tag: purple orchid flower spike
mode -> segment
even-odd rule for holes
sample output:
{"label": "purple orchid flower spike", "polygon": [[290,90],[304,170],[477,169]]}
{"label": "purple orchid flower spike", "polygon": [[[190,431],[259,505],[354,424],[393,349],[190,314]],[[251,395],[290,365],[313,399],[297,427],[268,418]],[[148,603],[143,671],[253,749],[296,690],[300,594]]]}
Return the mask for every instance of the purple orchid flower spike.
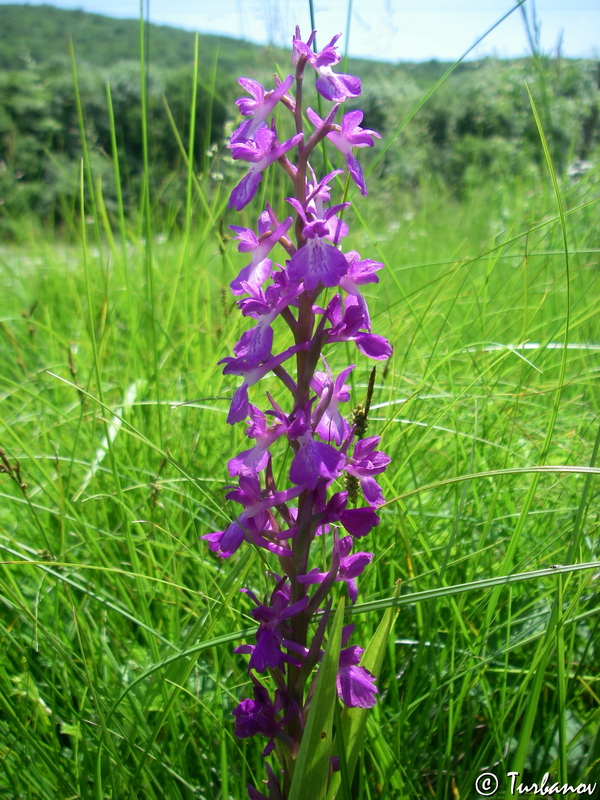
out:
{"label": "purple orchid flower spike", "polygon": [[242,116],[250,116],[251,119],[244,121],[232,135],[230,147],[241,141],[253,139],[257,131],[262,127],[266,126],[266,120],[283,96],[291,86],[295,79],[290,75],[273,90],[266,92],[261,84],[251,79],[239,77],[238,82],[251,96],[250,98],[242,97],[235,101]]}
{"label": "purple orchid flower spike", "polygon": [[[385,500],[377,479],[391,460],[378,449],[379,436],[362,439],[374,384],[371,380],[366,407],[356,406],[353,418],[365,422],[351,426],[342,405],[350,401],[351,387],[345,383],[355,366],[342,363],[333,373],[323,355],[324,347],[354,341],[360,353],[377,360],[387,359],[393,351],[387,339],[372,332],[367,302],[360,291],[364,285],[378,282],[379,262],[361,258],[357,251],[342,252],[349,226],[340,213],[351,204],[331,200],[342,169],[315,173],[313,154],[334,146],[345,156],[349,173],[364,196],[367,192],[357,152],[373,145],[378,133],[361,127],[363,112],[354,109],[338,118],[341,102],[360,93],[358,77],[333,72],[340,59],[336,35],[320,52],[313,52],[315,32],[304,43],[297,28],[292,53],[295,76],[277,77],[272,91],[250,78],[239,78],[248,95],[236,101],[243,120],[228,144],[233,158],[247,163],[247,172],[229,196],[229,209],[241,210],[255,198],[265,170],[279,167],[294,186],[287,200],[294,214],[281,220],[268,204],[254,229],[231,224],[240,252],[249,254],[249,262],[229,284],[239,312],[250,324],[233,347],[233,355],[222,359],[223,374],[240,377],[226,418],[230,425],[248,418],[246,433],[251,445],[227,461],[228,472],[237,483],[225,495],[241,507],[225,529],[203,535],[209,550],[226,560],[246,544],[260,549],[263,560],[278,560],[279,569],[266,568],[269,587],[262,602],[249,589],[242,589],[256,604],[251,614],[258,624],[255,641],[238,646],[235,652],[249,656],[248,668],[254,696],[243,700],[234,711],[237,737],[263,736],[268,740],[262,755],[279,759],[277,771],[267,765],[267,786],[247,787],[252,800],[287,800],[291,784],[290,765],[296,760],[313,698],[313,679],[326,644],[334,584],[345,583],[351,604],[358,600],[358,581],[375,557],[370,552],[352,551],[356,541],[368,535],[380,522],[378,510]],[[373,707],[378,693],[373,674],[359,664],[363,649],[347,645],[354,626],[344,627],[337,677],[337,695],[348,707]],[[303,107],[302,84],[307,66],[316,72],[316,89],[331,104],[322,117]],[[267,411],[250,401],[250,389],[271,373]],[[275,110],[290,115],[295,135],[283,142],[277,140]],[[303,133],[305,111],[316,129],[306,140]],[[279,243],[287,257],[278,265],[270,254]],[[344,477],[348,491],[336,491],[333,484]],[[356,507],[359,484],[367,503]],[[320,308],[319,294],[333,289]],[[276,341],[281,327],[287,328],[286,339]],[[340,766],[332,757],[329,773]]]}
{"label": "purple orchid flower spike", "polygon": [[[343,115],[341,125],[335,124],[331,125],[332,130],[326,136],[346,158],[349,171],[352,178],[364,197],[368,195],[361,165],[353,153],[353,148],[370,147],[374,145],[373,137],[381,138],[380,134],[373,130],[360,128],[363,117],[363,112],[359,110],[354,110]],[[307,115],[312,123],[317,128],[322,127],[325,123],[313,109],[307,108]]]}
{"label": "purple orchid flower spike", "polygon": [[239,252],[252,252],[251,261],[230,284],[232,293],[236,295],[243,294],[246,290],[243,284],[247,284],[253,288],[260,288],[271,274],[271,260],[267,257],[272,249],[288,231],[293,221],[292,217],[288,217],[273,230],[268,232],[263,232],[258,239],[251,229],[233,225],[228,226],[235,232],[239,242],[238,247]]}
{"label": "purple orchid flower spike", "polygon": [[299,133],[284,143],[277,143],[276,131],[269,128],[260,128],[256,133],[254,139],[236,143],[232,148],[233,159],[241,159],[251,162],[251,167],[246,175],[231,192],[228,207],[240,211],[252,200],[255,195],[265,169],[298,144],[303,138],[303,133]]}

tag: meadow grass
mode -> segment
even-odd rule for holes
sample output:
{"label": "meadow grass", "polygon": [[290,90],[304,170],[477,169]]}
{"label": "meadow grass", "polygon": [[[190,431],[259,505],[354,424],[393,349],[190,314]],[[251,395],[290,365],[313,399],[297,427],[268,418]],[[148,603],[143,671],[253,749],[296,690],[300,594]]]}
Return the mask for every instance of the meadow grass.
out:
{"label": "meadow grass", "polygon": [[[237,590],[246,585],[264,592],[265,553],[247,550],[223,564],[198,538],[224,527],[233,511],[224,500],[227,459],[243,445],[243,431],[225,424],[233,383],[216,367],[242,332],[227,287],[245,260],[224,234],[228,223],[253,225],[254,210],[241,223],[225,212],[230,186],[189,170],[183,216],[155,214],[148,164],[139,224],[120,209],[110,217],[84,152],[80,207],[70,218],[71,241],[31,224],[31,236],[0,251],[1,391],[0,588],[3,656],[0,662],[0,793],[13,798],[241,798],[263,775],[261,743],[234,739],[231,710],[249,690],[244,659],[231,651],[253,631],[248,600]],[[549,159],[545,174],[531,183],[512,175],[494,183],[484,177],[458,199],[431,178],[409,192],[379,195],[373,178],[371,199],[353,209],[352,248],[387,265],[380,283],[366,292],[375,329],[395,345],[392,361],[378,370],[369,430],[393,459],[384,479],[385,506],[372,540],[376,556],[351,615],[360,641],[367,642],[386,609],[395,602],[400,612],[383,661],[379,702],[371,713],[354,785],[341,785],[339,798],[475,797],[474,780],[483,769],[497,773],[503,794],[511,769],[538,781],[546,770],[562,782],[592,782],[600,757],[598,726],[598,619],[594,567],[598,538],[598,265],[597,178],[593,173],[575,183],[557,179]],[[371,367],[348,346],[356,399],[365,394]],[[256,207],[283,194],[280,184],[266,180]],[[193,132],[179,132],[190,152]],[[256,390],[278,389],[266,379]]]}

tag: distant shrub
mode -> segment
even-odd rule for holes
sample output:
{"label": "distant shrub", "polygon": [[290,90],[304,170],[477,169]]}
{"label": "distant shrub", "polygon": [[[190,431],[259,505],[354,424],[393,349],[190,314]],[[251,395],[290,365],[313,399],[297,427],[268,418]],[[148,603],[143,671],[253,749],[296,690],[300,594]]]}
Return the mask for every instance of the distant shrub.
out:
{"label": "distant shrub", "polygon": [[[364,126],[381,132],[385,141],[364,157],[367,170],[377,160],[372,178],[391,192],[434,179],[441,186],[460,194],[478,181],[507,174],[526,176],[543,166],[543,153],[526,86],[533,96],[557,172],[564,174],[577,159],[593,163],[600,144],[600,66],[597,62],[540,57],[509,61],[491,60],[461,63],[406,124],[402,125],[449,66],[438,61],[395,65],[364,61],[355,69],[362,77]],[[61,26],[68,24],[76,44],[78,81],[85,117],[85,134],[93,167],[109,214],[117,208],[106,85],[110,84],[123,195],[128,214],[138,210],[143,169],[140,69],[137,55],[139,24],[75,12],[10,6],[0,40],[12,66],[0,72],[0,227],[14,228],[13,218],[26,213],[59,221],[77,208],[81,145],[71,70]],[[170,219],[176,218],[185,193],[186,161],[170,124],[167,106],[183,144],[187,149],[192,89],[193,33],[150,25],[151,68],[147,74],[148,136],[151,187],[155,208],[167,211]],[[211,174],[216,181],[230,178],[231,164],[212,157],[225,138],[226,109],[238,89],[233,81],[228,89],[205,84],[208,75],[251,74],[271,86],[272,74],[264,58],[265,48],[206,35],[201,41],[194,155],[195,171]],[[36,28],[31,30],[31,12],[35,12]]]}
{"label": "distant shrub", "polygon": [[[540,138],[527,90],[529,86],[538,111],[557,171],[564,172],[574,158],[589,159],[600,143],[600,93],[598,89],[598,65],[593,62],[541,59],[537,60],[501,61],[489,59],[460,66],[427,101],[391,145],[381,165],[381,173],[389,178],[393,175],[415,185],[423,177],[437,176],[450,188],[460,192],[472,183],[476,175],[483,179],[507,171],[525,174],[541,165],[543,160]],[[412,110],[422,96],[411,75],[400,65],[386,77],[380,76],[379,91],[385,100],[377,109],[382,111],[384,132],[389,136]]]}
{"label": "distant shrub", "polygon": [[[65,209],[73,206],[78,196],[78,181],[81,145],[72,77],[65,64],[56,63],[51,69],[31,63],[24,69],[0,72],[0,220],[27,213],[60,220]],[[84,110],[86,139],[97,176],[101,177],[104,200],[109,211],[115,207],[116,198],[111,157],[111,136],[105,84],[110,84],[123,186],[126,204],[132,208],[138,203],[142,166],[141,92],[139,66],[135,61],[116,64],[104,72],[84,66],[78,72],[78,82]],[[168,182],[172,192],[162,195],[163,202],[170,202],[184,184],[183,158],[165,108],[165,98],[183,142],[187,142],[190,118],[192,83],[190,69],[176,68],[162,74],[151,70],[148,83],[148,105],[149,109],[148,142],[153,181],[158,186]],[[225,117],[225,105],[206,87],[199,84],[196,111],[195,162],[200,170],[211,142],[221,138]],[[173,181],[179,172],[181,179]]]}

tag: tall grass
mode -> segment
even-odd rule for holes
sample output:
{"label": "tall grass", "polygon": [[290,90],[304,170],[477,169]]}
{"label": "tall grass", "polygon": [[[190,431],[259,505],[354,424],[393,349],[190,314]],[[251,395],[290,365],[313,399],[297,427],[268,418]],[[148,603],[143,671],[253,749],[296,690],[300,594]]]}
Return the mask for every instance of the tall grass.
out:
{"label": "tall grass", "polygon": [[[223,566],[199,541],[200,534],[221,528],[231,512],[224,500],[227,455],[240,449],[243,435],[224,423],[233,386],[215,366],[241,334],[225,290],[243,261],[226,235],[228,186],[195,171],[192,130],[177,132],[189,160],[183,218],[154,215],[148,171],[139,226],[122,209],[111,219],[102,204],[102,187],[83,160],[80,205],[69,222],[79,244],[63,243],[50,232],[1,251],[1,348],[0,622],[4,647],[0,667],[0,789],[13,798],[241,798],[263,771],[260,743],[234,740],[230,711],[249,684],[243,661],[231,652],[253,626],[240,586],[261,586],[266,557],[248,551]],[[372,209],[356,204],[353,248],[375,253],[388,267],[368,298],[376,329],[395,344],[394,360],[377,375],[370,432],[380,435],[393,463],[387,472],[381,525],[376,529],[376,564],[365,577],[352,619],[366,642],[394,601],[400,611],[383,663],[380,701],[370,716],[354,786],[341,786],[342,798],[472,797],[480,771],[496,772],[503,793],[512,769],[539,780],[546,770],[565,783],[591,782],[598,767],[598,622],[595,566],[598,538],[598,368],[599,364],[597,174],[573,183],[555,174],[540,122],[540,148],[546,152],[546,174],[532,186],[511,175],[498,184],[483,180],[458,200],[431,179],[403,195],[381,196],[371,176]],[[366,390],[368,368],[354,372],[358,397]],[[265,198],[283,190],[265,180]],[[115,135],[112,162],[118,184],[119,172]]]}

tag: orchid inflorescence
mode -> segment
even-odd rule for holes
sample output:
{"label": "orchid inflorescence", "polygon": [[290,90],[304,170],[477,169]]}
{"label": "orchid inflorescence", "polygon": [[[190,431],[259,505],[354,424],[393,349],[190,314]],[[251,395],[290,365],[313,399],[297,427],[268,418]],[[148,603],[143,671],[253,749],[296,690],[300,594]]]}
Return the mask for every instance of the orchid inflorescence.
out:
{"label": "orchid inflorescence", "polygon": [[[344,169],[334,169],[319,179],[309,161],[318,144],[328,140],[345,158],[349,176],[366,197],[365,178],[354,149],[373,145],[377,132],[361,128],[363,113],[354,109],[335,121],[344,100],[360,96],[360,79],[331,69],[339,60],[336,35],[319,53],[312,50],[315,32],[303,43],[298,27],[293,40],[292,62],[296,73],[281,80],[275,75],[275,89],[267,91],[256,81],[241,77],[238,82],[249,95],[235,101],[244,119],[229,143],[233,158],[249,163],[248,171],[232,191],[228,207],[239,211],[254,199],[265,169],[277,162],[293,183],[293,196],[285,198],[295,213],[281,220],[269,203],[259,217],[257,231],[232,225],[240,251],[251,259],[230,285],[242,315],[255,321],[233,347],[233,356],[222,359],[223,373],[243,378],[232,398],[227,421],[232,424],[248,419],[246,434],[254,444],[228,461],[228,471],[238,482],[226,495],[243,509],[225,530],[204,535],[212,552],[228,559],[245,541],[278,556],[279,568],[267,576],[274,586],[262,602],[250,589],[242,589],[254,605],[251,614],[258,623],[255,643],[239,646],[235,652],[248,654],[253,697],[242,700],[234,711],[238,737],[261,735],[268,739],[263,756],[276,748],[282,767],[279,777],[269,766],[269,797],[286,797],[290,779],[285,769],[297,755],[306,722],[315,670],[322,656],[333,585],[345,582],[350,603],[357,601],[357,580],[374,556],[352,548],[379,523],[378,507],[385,501],[377,479],[391,460],[378,449],[379,436],[365,437],[364,413],[358,408],[350,424],[339,408],[350,400],[350,387],[345,383],[355,366],[350,364],[335,377],[322,353],[331,344],[354,341],[359,351],[374,360],[386,360],[393,351],[387,339],[372,333],[368,308],[359,287],[376,281],[383,264],[340,249],[349,228],[340,215],[351,203],[330,204],[330,184]],[[373,674],[359,664],[363,649],[347,644],[354,626],[343,628],[336,692],[346,707],[373,707],[378,692]],[[265,412],[249,401],[249,388],[272,371],[292,397],[287,411],[267,392],[269,407]],[[310,108],[303,110],[303,78],[307,64],[317,72],[316,90],[334,105],[324,118]],[[289,486],[278,487],[270,450],[279,439],[286,439],[290,447]],[[280,143],[272,113],[279,103],[292,115],[296,134]],[[279,316],[292,332],[294,344],[273,355],[273,323]],[[284,250],[283,264],[274,263],[269,254],[278,245]],[[328,558],[328,564],[313,567],[317,550]],[[322,307],[316,302],[326,289],[335,291]],[[270,674],[275,693],[271,694],[261,677]],[[251,799],[266,797],[249,786]],[[359,490],[367,504],[356,507]],[[310,548],[318,537],[319,547]]]}

